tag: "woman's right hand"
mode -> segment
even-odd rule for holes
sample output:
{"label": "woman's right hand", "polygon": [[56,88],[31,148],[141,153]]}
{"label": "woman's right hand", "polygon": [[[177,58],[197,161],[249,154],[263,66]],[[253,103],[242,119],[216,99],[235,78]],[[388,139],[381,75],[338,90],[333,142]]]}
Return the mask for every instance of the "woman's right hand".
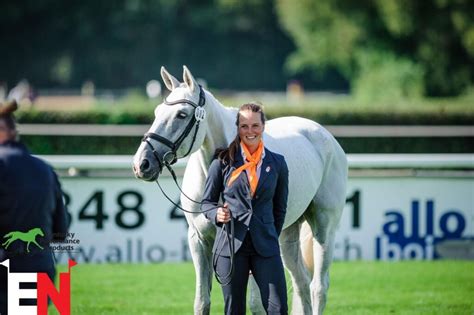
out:
{"label": "woman's right hand", "polygon": [[228,204],[226,202],[223,207],[219,207],[217,210],[216,221],[219,223],[226,223],[230,221],[230,212],[228,208]]}

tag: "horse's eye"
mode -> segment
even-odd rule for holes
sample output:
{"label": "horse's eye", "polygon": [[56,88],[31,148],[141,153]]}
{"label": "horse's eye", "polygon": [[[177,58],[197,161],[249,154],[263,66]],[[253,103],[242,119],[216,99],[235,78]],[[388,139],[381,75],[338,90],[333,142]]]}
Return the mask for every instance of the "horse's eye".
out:
{"label": "horse's eye", "polygon": [[178,118],[183,119],[187,117],[187,114],[184,112],[179,112],[177,116]]}

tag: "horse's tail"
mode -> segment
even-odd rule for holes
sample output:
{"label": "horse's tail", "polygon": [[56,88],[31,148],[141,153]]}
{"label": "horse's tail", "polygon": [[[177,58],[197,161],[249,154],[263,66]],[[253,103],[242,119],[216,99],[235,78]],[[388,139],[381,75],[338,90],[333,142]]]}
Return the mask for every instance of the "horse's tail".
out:
{"label": "horse's tail", "polygon": [[314,269],[313,242],[313,236],[310,225],[305,221],[304,221],[300,229],[300,245],[303,261],[312,278]]}

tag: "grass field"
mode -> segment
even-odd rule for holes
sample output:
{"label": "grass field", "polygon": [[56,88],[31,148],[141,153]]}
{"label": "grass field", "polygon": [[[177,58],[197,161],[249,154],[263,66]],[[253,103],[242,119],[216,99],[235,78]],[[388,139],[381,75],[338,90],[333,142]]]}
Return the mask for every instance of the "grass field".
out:
{"label": "grass field", "polygon": [[[474,261],[438,261],[434,262],[334,262],[331,271],[331,285],[325,314],[464,314],[474,314]],[[72,271],[72,315],[84,314],[193,314],[194,282],[194,269],[190,262],[180,264],[136,265],[76,265]],[[212,296],[212,314],[223,314],[223,301],[219,285],[214,281]],[[290,301],[291,303],[291,286],[288,287]]]}

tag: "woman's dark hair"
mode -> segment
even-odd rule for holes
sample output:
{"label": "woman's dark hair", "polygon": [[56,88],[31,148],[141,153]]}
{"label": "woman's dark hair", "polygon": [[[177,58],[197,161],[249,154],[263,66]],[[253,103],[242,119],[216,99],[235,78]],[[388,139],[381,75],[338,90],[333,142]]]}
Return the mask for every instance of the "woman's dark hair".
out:
{"label": "woman's dark hair", "polygon": [[[238,150],[241,140],[237,131],[237,135],[227,148],[223,149],[216,149],[215,156],[226,164],[230,164],[234,163],[234,158],[235,154]],[[254,103],[247,103],[242,105],[241,105],[238,111],[236,119],[236,124],[237,128],[239,127],[240,117],[240,113],[243,111],[250,111],[261,114],[261,118],[262,124],[265,124],[265,117],[262,106],[258,104]]]}

